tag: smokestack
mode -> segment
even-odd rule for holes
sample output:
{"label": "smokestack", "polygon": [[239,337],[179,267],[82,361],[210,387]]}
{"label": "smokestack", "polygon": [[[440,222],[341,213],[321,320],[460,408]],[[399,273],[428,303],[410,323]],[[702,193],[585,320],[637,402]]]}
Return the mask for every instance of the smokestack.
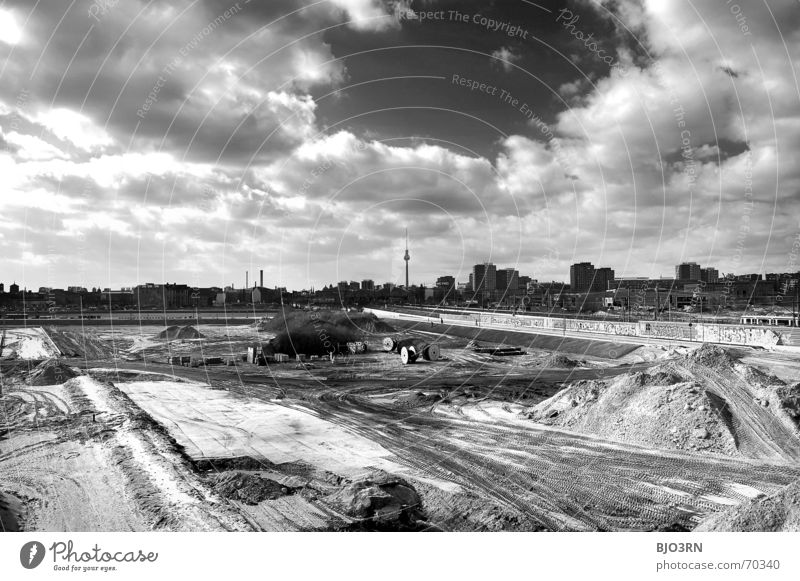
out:
{"label": "smokestack", "polygon": [[245,289],[249,288],[249,271],[246,271],[246,280]]}
{"label": "smokestack", "polygon": [[261,269],[260,272],[260,287],[264,288],[262,287],[264,286],[263,279],[263,269]]}

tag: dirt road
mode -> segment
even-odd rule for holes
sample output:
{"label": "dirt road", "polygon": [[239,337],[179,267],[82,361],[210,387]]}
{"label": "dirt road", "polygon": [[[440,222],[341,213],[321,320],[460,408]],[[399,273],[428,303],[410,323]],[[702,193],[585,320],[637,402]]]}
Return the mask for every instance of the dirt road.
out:
{"label": "dirt road", "polygon": [[[265,382],[263,373],[241,370],[231,382],[229,370],[176,368],[177,375],[209,379],[242,398],[267,400],[305,409],[324,420],[335,423],[387,449],[421,482],[428,480],[451,482],[466,495],[502,511],[511,528],[526,530],[649,530],[665,528],[690,529],[706,515],[761,493],[769,493],[800,477],[800,466],[790,462],[747,461],[700,454],[678,453],[616,443],[520,421],[513,414],[481,420],[471,416],[442,413],[442,402],[410,407],[407,399],[422,390],[426,393],[445,392],[452,402],[469,404],[476,401],[502,400],[530,389],[530,398],[547,398],[560,380],[606,376],[631,370],[628,366],[614,370],[542,370],[538,385],[526,379],[517,387],[506,377],[479,376],[466,373],[421,384],[415,377],[405,381],[335,379],[330,369],[315,369],[321,376],[310,382],[295,373],[295,377],[273,377],[274,385]],[[460,504],[460,498],[444,499],[440,491],[428,490],[428,502]],[[462,529],[465,523],[442,514],[437,527]],[[480,529],[480,521],[467,525]],[[284,400],[273,400],[279,391]]]}

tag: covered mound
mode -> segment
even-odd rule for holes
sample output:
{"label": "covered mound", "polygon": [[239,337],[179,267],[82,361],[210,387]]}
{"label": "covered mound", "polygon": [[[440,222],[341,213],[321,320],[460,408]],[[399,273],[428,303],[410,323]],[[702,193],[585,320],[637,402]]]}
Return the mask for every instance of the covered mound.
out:
{"label": "covered mound", "polygon": [[70,367],[56,359],[49,359],[40,363],[33,369],[28,377],[28,381],[30,385],[38,386],[55,385],[64,383],[80,374]]}
{"label": "covered mound", "polygon": [[275,332],[298,329],[310,326],[327,326],[351,329],[363,334],[390,333],[396,331],[392,327],[371,313],[355,312],[348,312],[340,310],[325,310],[315,311],[286,309],[273,318],[259,323],[259,330]]}
{"label": "covered mound", "polygon": [[156,339],[178,340],[185,339],[193,339],[204,338],[204,335],[192,326],[186,326],[182,327],[173,325],[166,328],[155,336]]}
{"label": "covered mound", "polygon": [[796,532],[800,531],[800,481],[796,481],[771,496],[763,496],[747,501],[740,505],[710,516],[700,523],[694,530],[705,532],[713,531],[718,532]]}
{"label": "covered mound", "polygon": [[316,355],[324,355],[331,352],[340,353],[348,353],[347,343],[361,341],[371,334],[393,332],[394,329],[370,313],[334,311],[287,311],[259,325],[259,330],[276,333],[276,337],[271,342],[277,352],[286,353],[292,356],[297,354]]}
{"label": "covered mound", "polygon": [[688,381],[667,370],[654,370],[650,373],[626,374],[609,381],[587,380],[574,382],[553,397],[531,408],[526,414],[529,418],[544,424],[559,426],[608,439],[658,448],[705,451],[729,455],[738,455],[735,439],[722,416],[724,411],[718,397],[696,382]]}

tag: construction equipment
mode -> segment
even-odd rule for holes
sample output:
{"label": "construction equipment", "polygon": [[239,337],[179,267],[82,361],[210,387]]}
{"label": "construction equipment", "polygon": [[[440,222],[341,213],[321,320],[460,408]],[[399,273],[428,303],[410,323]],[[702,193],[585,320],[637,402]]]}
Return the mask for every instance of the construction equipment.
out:
{"label": "construction equipment", "polygon": [[359,354],[364,353],[368,350],[366,342],[360,341],[354,342],[347,342],[346,346],[350,354]]}

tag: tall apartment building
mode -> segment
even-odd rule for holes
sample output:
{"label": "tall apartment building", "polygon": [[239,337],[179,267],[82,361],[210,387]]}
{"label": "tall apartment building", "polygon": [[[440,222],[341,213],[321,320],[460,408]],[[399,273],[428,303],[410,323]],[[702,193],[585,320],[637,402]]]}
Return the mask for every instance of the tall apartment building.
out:
{"label": "tall apartment building", "polygon": [[510,268],[496,270],[496,290],[503,292],[508,292],[508,294],[516,294],[519,288],[519,273],[516,269]]}
{"label": "tall apartment building", "polygon": [[701,281],[701,268],[699,264],[695,262],[685,262],[675,266],[675,278],[679,280],[697,281]]}
{"label": "tall apartment building", "polygon": [[571,265],[570,270],[570,292],[588,292],[591,290],[595,272],[595,269],[592,263],[588,262],[584,262]]}
{"label": "tall apartment building", "polygon": [[700,271],[701,281],[707,283],[714,283],[719,282],[719,273],[717,269],[710,267],[706,268],[701,268]]}
{"label": "tall apartment building", "polygon": [[594,276],[591,288],[592,292],[601,292],[609,289],[615,278],[615,271],[608,267],[603,267],[595,270]]}
{"label": "tall apartment building", "polygon": [[608,267],[595,268],[592,263],[587,262],[573,264],[570,268],[570,291],[575,293],[596,292],[602,292],[609,289],[615,278],[615,271]]}
{"label": "tall apartment building", "polygon": [[478,292],[489,292],[493,291],[497,288],[496,281],[496,274],[497,276],[496,266],[492,263],[487,262],[475,265],[473,268],[473,277],[472,281],[473,287],[473,291]]}

